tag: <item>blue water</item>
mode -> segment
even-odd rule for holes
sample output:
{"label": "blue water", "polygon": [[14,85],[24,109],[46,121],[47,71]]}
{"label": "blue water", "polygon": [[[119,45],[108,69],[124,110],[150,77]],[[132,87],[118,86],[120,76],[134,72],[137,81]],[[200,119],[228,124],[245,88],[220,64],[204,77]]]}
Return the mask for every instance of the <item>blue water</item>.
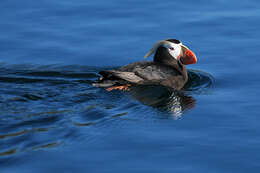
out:
{"label": "blue water", "polygon": [[[112,0],[108,1],[100,0],[92,1],[84,0],[70,1],[40,0],[12,1],[2,0],[0,8],[1,13],[0,32],[0,172],[8,173],[61,172],[90,172],[94,173],[135,172],[167,172],[199,173],[203,172],[216,173],[245,172],[256,173],[260,172],[260,135],[259,118],[260,54],[260,2],[255,0],[243,1],[230,0],[194,1],[167,0],[163,1],[152,0],[148,1],[135,0],[127,1]],[[113,68],[133,62],[142,60],[145,54],[155,42],[167,38],[177,38],[197,54],[198,64],[188,66],[190,80],[181,93],[172,93],[162,88],[144,87],[134,88],[128,92],[114,91],[110,92],[90,85],[98,78],[98,71]]]}

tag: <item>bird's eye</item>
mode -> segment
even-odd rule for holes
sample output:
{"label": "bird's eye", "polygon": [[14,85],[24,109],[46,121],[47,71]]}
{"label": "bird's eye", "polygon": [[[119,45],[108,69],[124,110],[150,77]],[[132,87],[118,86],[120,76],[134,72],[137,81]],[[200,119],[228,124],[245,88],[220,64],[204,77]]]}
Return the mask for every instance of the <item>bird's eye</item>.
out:
{"label": "bird's eye", "polygon": [[174,48],[172,47],[170,47],[170,50],[174,50]]}

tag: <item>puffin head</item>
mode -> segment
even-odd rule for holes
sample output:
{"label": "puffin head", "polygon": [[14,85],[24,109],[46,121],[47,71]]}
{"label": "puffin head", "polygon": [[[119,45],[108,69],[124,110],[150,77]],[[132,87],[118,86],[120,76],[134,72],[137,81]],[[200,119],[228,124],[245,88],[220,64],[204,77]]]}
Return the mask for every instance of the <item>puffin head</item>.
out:
{"label": "puffin head", "polygon": [[160,62],[176,60],[185,65],[193,64],[197,63],[197,59],[195,54],[187,47],[180,42],[179,40],[173,39],[169,39],[165,40],[162,40],[157,42],[152,48],[144,57],[146,58],[155,53],[154,60],[155,61]]}

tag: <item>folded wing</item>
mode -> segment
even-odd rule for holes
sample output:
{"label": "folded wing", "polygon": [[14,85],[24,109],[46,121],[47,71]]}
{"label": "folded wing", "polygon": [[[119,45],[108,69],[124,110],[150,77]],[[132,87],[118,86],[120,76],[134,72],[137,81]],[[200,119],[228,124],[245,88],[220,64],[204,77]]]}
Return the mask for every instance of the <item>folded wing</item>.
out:
{"label": "folded wing", "polygon": [[182,77],[182,75],[176,70],[166,65],[160,64],[156,64],[153,62],[136,62],[138,63],[133,63],[126,66],[124,66],[116,70],[115,70],[102,71],[98,73],[103,76],[101,78],[97,83],[94,83],[95,86],[106,87],[117,85],[131,84],[154,85],[162,85],[173,88],[179,89],[179,85],[178,83]]}

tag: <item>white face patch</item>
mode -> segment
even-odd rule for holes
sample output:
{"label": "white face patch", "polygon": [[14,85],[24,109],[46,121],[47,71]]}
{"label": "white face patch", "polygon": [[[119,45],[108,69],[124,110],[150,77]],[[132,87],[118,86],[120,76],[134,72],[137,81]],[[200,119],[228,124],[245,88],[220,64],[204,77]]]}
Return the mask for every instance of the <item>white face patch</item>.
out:
{"label": "white face patch", "polygon": [[158,47],[162,46],[168,49],[170,55],[177,60],[181,53],[182,47],[182,43],[175,43],[165,40],[160,40],[162,41],[158,41],[152,48],[144,57],[145,58],[149,57],[151,55],[157,51]]}
{"label": "white face patch", "polygon": [[164,44],[163,46],[168,49],[170,55],[177,60],[178,60],[179,55],[180,57],[181,49],[181,45],[183,44],[179,43],[179,44],[172,43],[168,44]]}

